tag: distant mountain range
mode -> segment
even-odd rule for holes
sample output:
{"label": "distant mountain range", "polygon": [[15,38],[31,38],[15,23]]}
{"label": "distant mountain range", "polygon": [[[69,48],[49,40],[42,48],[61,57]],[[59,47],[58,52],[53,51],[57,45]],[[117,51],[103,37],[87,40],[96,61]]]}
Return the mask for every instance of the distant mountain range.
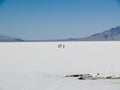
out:
{"label": "distant mountain range", "polygon": [[12,41],[10,42],[14,41],[13,42],[28,41],[120,41],[120,26],[116,26],[118,27],[112,28],[109,30],[107,30],[101,33],[97,33],[87,37],[81,38],[72,38],[66,39],[52,40],[24,40],[17,38],[7,36],[1,35],[0,36],[0,42],[7,42]]}
{"label": "distant mountain range", "polygon": [[17,38],[8,36],[2,35],[0,35],[0,42],[10,42],[14,41],[12,42],[17,41],[15,42],[20,41],[24,41],[21,39]]}
{"label": "distant mountain range", "polygon": [[101,33],[97,33],[87,37],[83,38],[71,38],[68,40],[77,41],[120,41],[120,26],[116,26],[118,27],[112,28],[109,30],[105,31]]}

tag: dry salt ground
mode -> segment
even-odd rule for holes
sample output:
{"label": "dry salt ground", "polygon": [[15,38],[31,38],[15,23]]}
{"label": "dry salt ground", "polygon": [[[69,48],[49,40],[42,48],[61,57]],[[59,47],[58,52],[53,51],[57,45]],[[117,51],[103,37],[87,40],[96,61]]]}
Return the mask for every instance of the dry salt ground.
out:
{"label": "dry salt ground", "polygon": [[[100,41],[102,42],[16,42],[1,42],[0,45],[0,90],[120,90],[120,80],[79,80],[76,78],[66,78],[64,77],[65,75],[86,73],[99,73],[112,74],[116,74],[120,75],[120,42],[114,41],[115,42],[108,41],[110,42],[104,42]],[[62,47],[61,48],[61,45],[65,45],[63,49]],[[58,45],[60,45],[59,49]]]}
{"label": "dry salt ground", "polygon": [[120,90],[120,82],[119,78],[118,80],[79,80],[76,78],[66,78],[62,76],[55,75],[51,75],[38,73],[0,73],[0,90]]}

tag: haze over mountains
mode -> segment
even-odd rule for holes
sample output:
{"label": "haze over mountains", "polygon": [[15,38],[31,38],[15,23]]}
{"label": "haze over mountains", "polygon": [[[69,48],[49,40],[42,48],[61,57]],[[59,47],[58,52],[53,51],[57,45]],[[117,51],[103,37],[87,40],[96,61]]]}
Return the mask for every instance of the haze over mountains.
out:
{"label": "haze over mountains", "polygon": [[14,41],[12,42],[16,41],[14,42],[19,41],[120,41],[120,26],[116,26],[118,27],[112,28],[109,30],[107,30],[101,33],[97,33],[87,37],[81,38],[72,38],[66,39],[52,40],[24,40],[17,38],[12,37],[3,35],[0,35],[0,40],[1,42],[5,42]]}
{"label": "haze over mountains", "polygon": [[72,40],[85,41],[119,41],[120,39],[120,26],[116,26],[118,27],[112,28],[109,30],[107,30],[101,33],[97,33],[92,35],[88,37],[75,39]]}
{"label": "haze over mountains", "polygon": [[22,41],[22,39],[17,38],[8,36],[2,35],[0,33],[0,42],[4,42],[15,41]]}

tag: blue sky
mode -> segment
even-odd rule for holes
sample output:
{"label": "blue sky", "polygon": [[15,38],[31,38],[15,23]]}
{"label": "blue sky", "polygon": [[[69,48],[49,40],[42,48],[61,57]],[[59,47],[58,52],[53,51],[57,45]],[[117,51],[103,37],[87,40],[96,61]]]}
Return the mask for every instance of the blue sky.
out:
{"label": "blue sky", "polygon": [[120,24],[120,0],[4,0],[0,1],[0,34],[12,36],[17,37],[24,39],[34,40],[37,39],[57,39],[70,38],[74,38],[85,37],[98,32],[101,32],[108,29],[112,27],[119,26]]}

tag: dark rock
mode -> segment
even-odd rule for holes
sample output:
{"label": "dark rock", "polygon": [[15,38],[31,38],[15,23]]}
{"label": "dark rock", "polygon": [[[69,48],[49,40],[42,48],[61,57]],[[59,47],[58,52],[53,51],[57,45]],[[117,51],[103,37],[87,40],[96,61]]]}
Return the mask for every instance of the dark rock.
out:
{"label": "dark rock", "polygon": [[106,79],[112,79],[112,76],[107,76]]}
{"label": "dark rock", "polygon": [[81,77],[77,78],[80,80],[85,80],[85,78]]}
{"label": "dark rock", "polygon": [[64,76],[67,77],[79,77],[79,74],[75,74],[77,75],[74,74],[72,75]]}

